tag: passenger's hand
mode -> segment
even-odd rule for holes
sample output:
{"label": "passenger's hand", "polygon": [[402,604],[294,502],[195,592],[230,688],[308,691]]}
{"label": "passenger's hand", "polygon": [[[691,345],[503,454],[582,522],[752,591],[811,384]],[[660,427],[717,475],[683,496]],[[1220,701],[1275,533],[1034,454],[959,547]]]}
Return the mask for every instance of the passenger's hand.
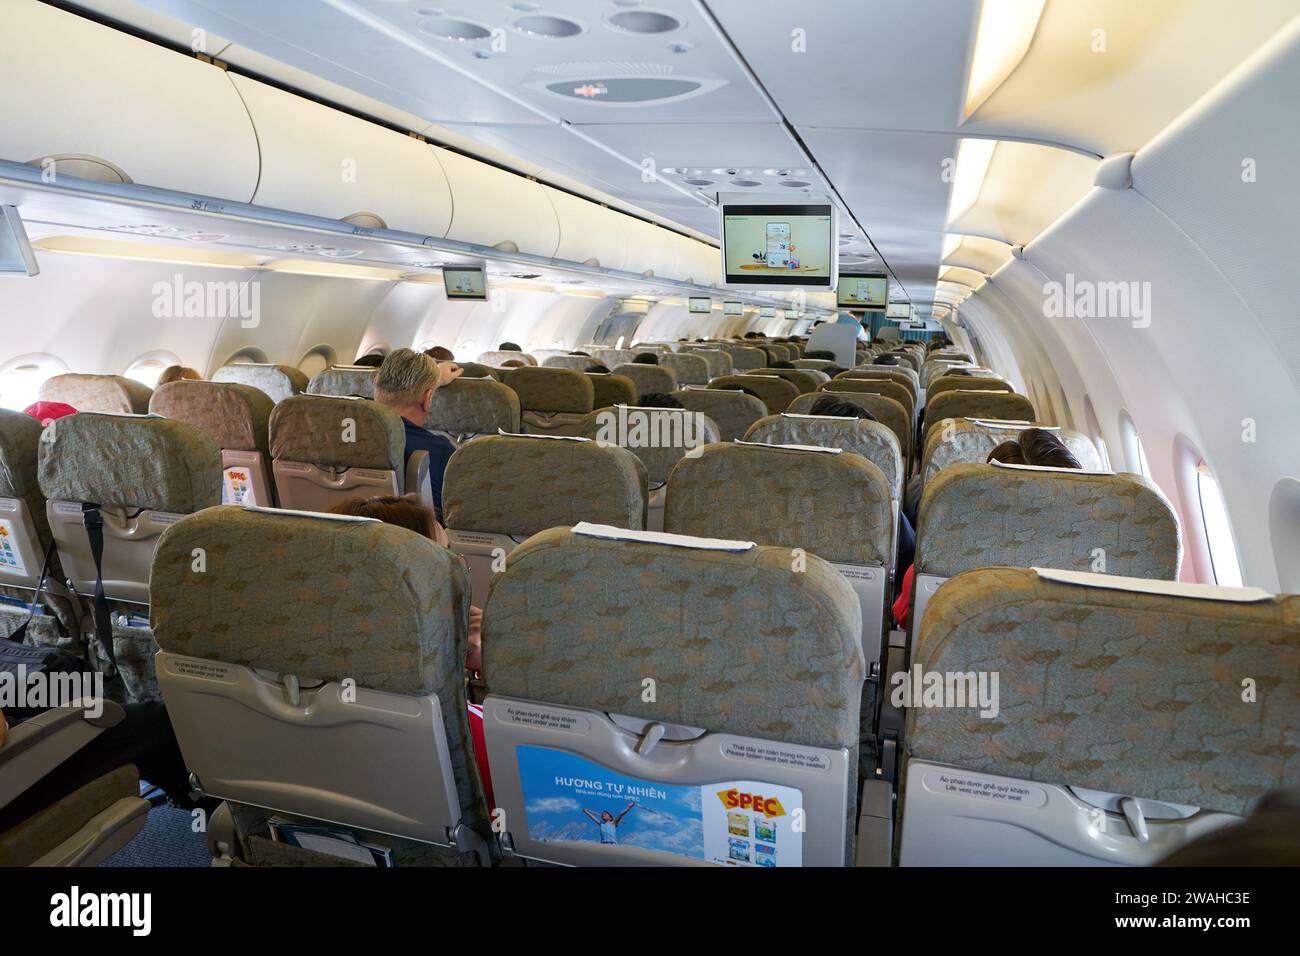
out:
{"label": "passenger's hand", "polygon": [[471,606],[469,618],[468,647],[466,667],[469,671],[477,673],[482,671],[481,650],[481,637],[482,609],[476,606]]}
{"label": "passenger's hand", "polygon": [[461,376],[464,372],[463,368],[453,362],[438,362],[439,378],[439,387],[445,386]]}
{"label": "passenger's hand", "polygon": [[0,712],[0,747],[3,747],[7,735],[8,725],[2,712]]}

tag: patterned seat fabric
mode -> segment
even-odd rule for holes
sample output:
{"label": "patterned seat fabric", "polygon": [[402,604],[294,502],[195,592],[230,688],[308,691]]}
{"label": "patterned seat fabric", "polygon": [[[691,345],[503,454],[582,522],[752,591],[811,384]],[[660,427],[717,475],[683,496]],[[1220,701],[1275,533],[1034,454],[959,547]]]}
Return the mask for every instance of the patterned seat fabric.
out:
{"label": "patterned seat fabric", "polygon": [[591,352],[593,357],[611,369],[619,365],[631,363],[639,352],[629,349],[598,348],[582,349]]}
{"label": "patterned seat fabric", "polygon": [[522,411],[555,412],[571,414],[585,414],[593,410],[593,389],[587,376],[569,369],[531,367],[508,369],[503,374],[503,382],[517,393]]}
{"label": "patterned seat fabric", "polygon": [[519,536],[562,525],[566,527],[581,521],[638,529],[645,527],[648,487],[646,468],[635,455],[625,449],[600,445],[595,442],[543,437],[489,436],[467,443],[452,456],[444,475],[443,501],[447,527],[463,532],[477,531]]}
{"label": "patterned seat fabric", "polygon": [[435,390],[425,423],[426,429],[444,433],[458,442],[478,434],[495,434],[500,430],[517,433],[520,429],[521,411],[518,395],[512,389],[492,379],[467,379],[463,377]]}
{"label": "patterned seat fabric", "polygon": [[237,363],[223,366],[214,373],[212,380],[218,382],[230,382],[252,386],[261,390],[277,403],[306,390],[310,382],[306,374],[291,366],[270,364]]}
{"label": "patterned seat fabric", "polygon": [[564,368],[584,372],[589,366],[603,364],[591,357],[563,354],[547,357],[542,362],[540,367],[549,368]]}
{"label": "patterned seat fabric", "polygon": [[669,394],[677,388],[677,378],[669,368],[654,365],[630,363],[616,366],[611,370],[612,373],[632,380],[637,388],[638,400],[645,395],[655,393]]}
{"label": "patterned seat fabric", "polygon": [[260,452],[269,456],[269,421],[275,405],[265,393],[253,387],[239,384],[181,380],[162,385],[153,394],[149,409],[151,413],[197,426],[210,436],[221,449]]}
{"label": "patterned seat fabric", "polygon": [[[380,522],[343,522],[246,511],[226,505],[188,517],[164,532],[155,555],[151,579],[151,624],[161,649],[177,654],[330,681],[354,680],[358,687],[406,695],[438,694],[458,797],[468,823],[486,837],[486,804],[472,755],[464,688],[469,606],[467,574],[449,551],[418,534]],[[192,551],[202,547],[208,556],[204,573],[194,572]]]}
{"label": "patterned seat fabric", "polygon": [[765,417],[752,425],[744,437],[745,441],[769,444],[799,444],[826,447],[837,447],[865,458],[880,469],[895,501],[902,502],[904,467],[897,436],[886,426],[878,422],[866,420],[833,418],[822,416],[807,418],[786,415]]}
{"label": "patterned seat fabric", "polygon": [[[1240,814],[1269,789],[1300,784],[1300,763],[1294,758],[1294,742],[1300,734],[1300,698],[1285,676],[1300,673],[1300,595],[1246,603],[1066,584],[1042,579],[1032,570],[1001,567],[969,572],[944,584],[930,601],[912,657],[925,672],[999,672],[1000,712],[996,720],[981,719],[975,710],[963,708],[909,708],[905,737],[908,756],[1038,782],[1062,784]],[[1259,702],[1242,704],[1242,679],[1256,677]]]}
{"label": "patterned seat fabric", "polygon": [[705,414],[718,426],[720,441],[733,441],[744,436],[753,423],[767,415],[766,405],[760,399],[736,390],[714,389],[683,389],[672,393],[687,409]]}
{"label": "patterned seat fabric", "polygon": [[370,399],[374,397],[373,381],[375,368],[338,366],[333,366],[318,373],[311,380],[307,389],[307,393],[334,396],[359,396]]}
{"label": "patterned seat fabric", "polygon": [[704,348],[692,347],[684,353],[698,356],[704,359],[708,366],[708,375],[710,379],[725,375],[733,374],[734,364],[730,354],[720,348]]}
{"label": "patterned seat fabric", "polygon": [[500,381],[500,371],[494,368],[475,362],[464,362],[462,363],[456,363],[462,368],[463,372],[462,378],[478,379],[489,378]]}
{"label": "patterned seat fabric", "polygon": [[74,373],[65,373],[48,378],[39,388],[39,400],[64,403],[80,411],[122,414],[143,414],[147,412],[152,391],[147,386],[123,376]]}
{"label": "patterned seat fabric", "polygon": [[636,384],[630,378],[620,375],[589,373],[588,377],[593,387],[593,405],[596,409],[623,404],[635,404],[638,399]]}
{"label": "patterned seat fabric", "polygon": [[738,345],[724,345],[723,350],[729,353],[732,359],[736,373],[746,370],[768,366],[768,356],[762,349]]}
{"label": "patterned seat fabric", "polygon": [[822,391],[851,392],[860,392],[880,395],[898,402],[906,411],[910,420],[915,409],[915,399],[910,389],[902,383],[886,379],[868,378],[851,378],[837,377],[822,387]]}
{"label": "patterned seat fabric", "polygon": [[[791,574],[788,548],[757,547],[741,553],[695,550],[665,545],[596,539],[556,527],[530,538],[513,552],[505,572],[497,577],[483,620],[484,671],[491,694],[596,710],[726,733],[850,751],[850,814],[855,813],[860,702],[865,667],[860,644],[861,612],[852,589],[830,565],[810,555],[805,573]],[[643,678],[654,674],[657,687],[654,703],[642,699]],[[581,589],[581,614],[565,596],[572,587]]]}
{"label": "patterned seat fabric", "polygon": [[1007,382],[996,378],[948,374],[932,379],[927,394],[927,400],[935,398],[944,392],[952,390],[989,391],[1013,393],[1014,389]]}
{"label": "patterned seat fabric", "polygon": [[702,413],[681,409],[643,408],[623,406],[601,408],[586,416],[578,431],[580,436],[625,448],[637,456],[645,466],[650,488],[664,485],[674,465],[691,450],[720,441],[718,426]]}
{"label": "patterned seat fabric", "polygon": [[[131,514],[143,510],[185,515],[221,504],[222,460],[220,447],[205,431],[193,424],[160,417],[80,413],[56,421],[41,444],[38,469],[41,492],[51,501],[90,503]],[[149,628],[121,625],[120,620],[113,623],[111,641],[127,699],[138,700],[158,697],[154,668],[155,643]],[[107,518],[104,539],[104,555],[121,543],[112,539]],[[68,570],[75,558],[69,553],[63,567]],[[107,660],[98,660],[101,670],[109,667]],[[103,652],[92,644],[97,656]]]}
{"label": "patterned seat fabric", "polygon": [[824,389],[816,393],[800,396],[791,403],[787,411],[792,414],[809,414],[813,406],[822,399],[828,397],[856,405],[871,413],[879,422],[889,428],[898,440],[905,464],[909,460],[912,446],[912,423],[904,406],[894,399],[867,392],[842,392]]}
{"label": "patterned seat fabric", "polygon": [[714,379],[709,384],[709,388],[716,389],[739,385],[756,394],[763,402],[769,414],[778,414],[787,410],[791,403],[800,395],[796,386],[782,378],[766,375],[735,374]]}
{"label": "patterned seat fabric", "polygon": [[[1004,441],[1015,439],[1023,428],[1032,427],[1029,423],[1017,426],[995,427],[961,419],[949,419],[947,425],[929,432],[922,460],[921,477],[923,483],[948,466],[960,463],[984,463],[992,450]],[[1102,465],[1099,454],[1089,438],[1078,432],[1039,424],[1032,426],[1051,428],[1056,436],[1075,454],[1084,470],[1102,470]]]}
{"label": "patterned seat fabric", "polygon": [[835,377],[846,379],[883,379],[897,382],[907,388],[915,401],[919,393],[919,378],[916,373],[909,368],[898,366],[869,366],[847,370]]}
{"label": "patterned seat fabric", "polygon": [[948,578],[968,570],[993,566],[1046,567],[1169,580],[1177,579],[1181,558],[1181,543],[1177,517],[1171,504],[1151,481],[1136,475],[1043,470],[970,463],[949,466],[926,483],[920,506],[915,572]]}
{"label": "patterned seat fabric", "polygon": [[886,565],[890,558],[894,508],[888,484],[880,469],[861,456],[775,447],[720,443],[706,446],[698,456],[683,457],[670,473],[665,511],[665,532],[756,542],[760,544],[805,549],[830,562],[865,565]]}
{"label": "patterned seat fabric", "polygon": [[660,356],[660,365],[673,372],[679,385],[706,385],[711,376],[709,363],[702,355],[668,353]]}
{"label": "patterned seat fabric", "polygon": [[504,362],[514,360],[522,362],[526,365],[536,367],[538,363],[534,357],[526,353],[506,350],[488,351],[477,356],[476,362],[483,365],[500,368]]}
{"label": "patterned seat fabric", "polygon": [[287,399],[276,406],[269,421],[270,448],[273,459],[280,461],[303,462],[330,469],[362,468],[394,471],[404,477],[405,434],[401,417],[386,406],[370,400],[303,394]]}
{"label": "patterned seat fabric", "polygon": [[832,360],[818,359],[805,359],[801,358],[793,361],[796,367],[809,369],[813,370],[824,371],[829,368],[836,367],[836,363]]}
{"label": "patterned seat fabric", "polygon": [[945,391],[931,399],[927,397],[925,412],[925,440],[936,425],[946,419],[978,418],[1007,421],[1034,421],[1037,417],[1032,402],[1023,395],[998,391],[962,390]]}
{"label": "patterned seat fabric", "polygon": [[824,381],[829,380],[824,376],[819,376],[810,370],[777,368],[754,369],[751,374],[773,376],[781,378],[789,382],[795,386],[799,394],[803,394],[817,391]]}

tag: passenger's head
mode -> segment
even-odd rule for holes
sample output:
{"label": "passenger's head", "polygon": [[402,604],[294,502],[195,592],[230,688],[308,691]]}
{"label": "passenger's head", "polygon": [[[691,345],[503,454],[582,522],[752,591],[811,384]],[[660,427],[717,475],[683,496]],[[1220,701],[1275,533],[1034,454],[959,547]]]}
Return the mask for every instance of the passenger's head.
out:
{"label": "passenger's head", "polygon": [[416,424],[423,424],[423,416],[427,413],[434,391],[439,385],[440,375],[437,363],[427,355],[407,348],[399,348],[388,355],[374,375],[373,386],[375,400],[389,406],[405,417],[418,420]]}
{"label": "passenger's head", "polygon": [[877,420],[873,414],[856,404],[828,396],[818,399],[813,405],[809,413],[813,415],[835,417],[864,419],[873,421]]}
{"label": "passenger's head", "polygon": [[1027,464],[1020,443],[1016,440],[1008,440],[995,447],[989,454],[986,460],[987,463],[997,462],[1007,464],[1020,465]]}
{"label": "passenger's head", "polygon": [[832,379],[848,370],[843,367],[837,365],[833,365],[820,370]]}
{"label": "passenger's head", "polygon": [[682,409],[686,407],[675,397],[669,393],[653,392],[642,395],[637,403],[638,407],[672,409]]}
{"label": "passenger's head", "polygon": [[434,346],[423,352],[436,362],[455,362],[455,355],[450,350],[440,346]]}
{"label": "passenger's head", "polygon": [[900,364],[898,355],[886,353],[875,358],[872,364],[882,366],[896,366]]}
{"label": "passenger's head", "polygon": [[383,354],[375,353],[369,353],[359,357],[354,361],[354,366],[359,367],[372,367],[377,368],[382,365],[384,358]]}
{"label": "passenger's head", "polygon": [[757,393],[749,388],[739,384],[731,383],[721,385],[716,388],[720,390],[731,390],[738,391],[756,398],[762,398]]}
{"label": "passenger's head", "polygon": [[1026,464],[1048,467],[1074,469],[1082,469],[1080,461],[1054,433],[1040,428],[1029,428],[1021,432],[1018,439]]}
{"label": "passenger's head", "polygon": [[768,367],[782,369],[793,369],[798,368],[791,361],[783,360],[778,360],[778,361],[770,363]]}
{"label": "passenger's head", "polygon": [[633,360],[635,364],[658,365],[659,361],[658,356],[650,352],[643,352],[636,355]]}
{"label": "passenger's head", "polygon": [[175,381],[186,380],[202,381],[202,376],[196,369],[175,365],[166,367],[158,378],[156,385],[161,386]]}
{"label": "passenger's head", "polygon": [[446,535],[438,521],[434,511],[424,504],[414,495],[399,496],[383,495],[367,498],[355,498],[339,503],[330,509],[330,513],[355,517],[373,518],[412,531],[446,546],[448,542]]}
{"label": "passenger's head", "polygon": [[585,367],[584,372],[591,374],[609,374],[609,368],[596,364]]}
{"label": "passenger's head", "polygon": [[835,361],[836,357],[834,352],[827,350],[811,350],[804,353],[803,357],[806,359],[811,359],[829,361]]}
{"label": "passenger's head", "polygon": [[522,352],[521,347],[515,343],[509,341],[500,343],[498,350],[501,351],[507,351]]}
{"label": "passenger's head", "polygon": [[574,356],[591,357],[589,352],[578,350],[567,353]]}

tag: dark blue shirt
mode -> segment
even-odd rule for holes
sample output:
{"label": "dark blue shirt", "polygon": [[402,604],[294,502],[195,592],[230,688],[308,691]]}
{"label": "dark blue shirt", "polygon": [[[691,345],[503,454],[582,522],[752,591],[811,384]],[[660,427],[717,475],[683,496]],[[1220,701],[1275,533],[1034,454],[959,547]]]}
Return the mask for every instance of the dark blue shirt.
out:
{"label": "dark blue shirt", "polygon": [[[404,461],[408,461],[412,454],[417,451],[427,451],[429,460],[429,475],[433,498],[440,517],[442,513],[442,492],[444,471],[448,461],[455,450],[451,441],[444,436],[438,435],[403,418],[405,437]],[[408,492],[414,492],[418,489],[407,489]]]}

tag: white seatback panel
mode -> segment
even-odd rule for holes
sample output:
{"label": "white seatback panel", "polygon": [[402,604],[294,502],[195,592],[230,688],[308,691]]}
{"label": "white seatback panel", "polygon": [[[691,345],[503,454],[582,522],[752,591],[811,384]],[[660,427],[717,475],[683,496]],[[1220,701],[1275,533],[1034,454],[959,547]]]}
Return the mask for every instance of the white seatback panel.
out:
{"label": "white seatback panel", "polygon": [[447,529],[450,550],[464,558],[470,572],[472,592],[472,605],[484,607],[493,575],[505,568],[504,559],[520,543],[509,535],[480,532],[469,532]]}
{"label": "white seatback panel", "polygon": [[887,583],[888,575],[883,567],[841,564],[831,564],[851,586],[858,598],[862,614],[862,625],[861,640],[866,666],[865,676],[869,678],[881,658]]}
{"label": "white seatback panel", "polygon": [[396,495],[401,493],[396,474],[392,471],[375,469],[349,468],[337,474],[309,463],[277,460],[272,465],[280,506],[286,509],[319,512],[326,512],[339,503],[356,497],[367,498],[379,495]]}
{"label": "white seatback panel", "polygon": [[[149,601],[149,578],[152,561],[158,538],[166,528],[180,520],[182,515],[146,510],[131,518],[123,509],[102,508],[103,526],[102,580],[107,599],[147,605]],[[64,572],[70,578],[78,594],[94,597],[96,573],[88,536],[84,527],[81,503],[52,500],[47,503],[47,514]]]}
{"label": "white seatback panel", "polygon": [[224,449],[222,453],[223,464],[222,503],[266,507],[274,507],[275,503],[271,494],[266,461],[261,452]]}
{"label": "white seatback panel", "polygon": [[0,498],[0,584],[34,589],[37,585],[44,559],[44,550],[41,546],[32,518],[25,501],[13,498]]}

